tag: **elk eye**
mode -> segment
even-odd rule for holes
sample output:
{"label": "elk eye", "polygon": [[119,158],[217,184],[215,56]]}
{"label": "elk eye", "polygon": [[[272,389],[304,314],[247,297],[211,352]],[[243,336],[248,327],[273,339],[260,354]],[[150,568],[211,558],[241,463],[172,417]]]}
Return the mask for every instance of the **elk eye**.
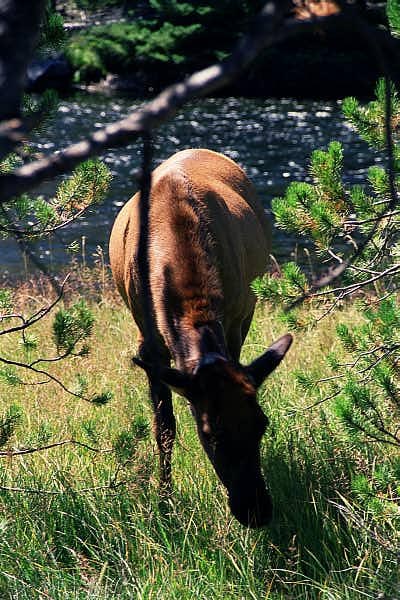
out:
{"label": "elk eye", "polygon": [[208,412],[203,412],[201,415],[201,430],[204,436],[206,437],[211,435],[211,429],[209,417]]}
{"label": "elk eye", "polygon": [[210,426],[208,422],[204,423],[203,422],[202,431],[203,435],[206,437],[210,437],[211,435],[211,430]]}

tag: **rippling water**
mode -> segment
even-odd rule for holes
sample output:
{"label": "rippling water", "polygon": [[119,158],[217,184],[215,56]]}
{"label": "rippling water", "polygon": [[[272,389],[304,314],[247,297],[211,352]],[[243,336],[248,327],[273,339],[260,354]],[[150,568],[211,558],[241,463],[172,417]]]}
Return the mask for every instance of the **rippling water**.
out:
{"label": "rippling water", "polygon": [[[241,164],[255,184],[267,210],[272,198],[283,193],[289,181],[306,179],[310,152],[316,148],[325,148],[332,139],[342,140],[345,153],[345,180],[350,183],[362,182],[368,167],[381,158],[372,156],[365,143],[360,140],[345,121],[341,113],[340,104],[336,102],[327,102],[283,100],[257,100],[237,98],[203,99],[188,106],[169,123],[160,129],[155,140],[155,164],[159,163],[178,150],[190,147],[206,147],[226,154]],[[136,142],[124,148],[109,151],[102,157],[112,171],[113,179],[109,193],[104,203],[87,214],[84,219],[60,231],[50,240],[36,244],[36,253],[55,271],[71,258],[63,248],[68,244],[85,236],[86,258],[90,261],[98,245],[106,251],[110,230],[117,211],[136,190],[135,174],[140,164],[140,143]],[[34,140],[35,149],[47,154],[83,138],[92,131],[125,116],[139,105],[136,101],[123,96],[79,95],[61,102],[54,122]],[[24,264],[14,241],[1,241],[3,277],[22,273]],[[276,230],[274,242],[274,254],[281,260],[295,252],[296,240]],[[52,193],[55,183],[39,188],[42,193]]]}

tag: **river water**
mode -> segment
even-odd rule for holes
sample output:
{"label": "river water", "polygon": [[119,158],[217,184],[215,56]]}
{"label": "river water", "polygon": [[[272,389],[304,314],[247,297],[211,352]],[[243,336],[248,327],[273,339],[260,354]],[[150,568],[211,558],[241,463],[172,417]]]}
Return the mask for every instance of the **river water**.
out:
{"label": "river water", "polygon": [[[341,140],[345,151],[344,176],[347,183],[363,182],[368,166],[382,159],[372,155],[365,143],[360,140],[343,118],[339,102],[228,98],[200,100],[186,107],[169,123],[160,128],[155,139],[155,165],[179,150],[191,147],[203,147],[227,154],[242,166],[254,183],[267,210],[273,197],[281,195],[290,181],[307,179],[309,158],[313,149],[326,147],[331,140]],[[64,248],[77,240],[83,247],[77,257],[90,263],[99,248],[106,252],[109,235],[116,213],[137,189],[135,177],[140,164],[140,143],[136,141],[124,148],[109,151],[102,156],[113,174],[110,190],[103,204],[91,210],[78,222],[58,231],[51,239],[38,242],[35,246],[35,252],[54,273],[70,260],[71,256]],[[98,94],[80,94],[60,102],[55,119],[33,141],[34,148],[44,154],[53,152],[81,139],[92,131],[127,115],[139,102],[126,96],[109,96]],[[26,264],[13,240],[1,240],[1,278],[19,277],[32,266]],[[273,251],[279,261],[297,254],[297,240],[275,229]],[[51,194],[55,188],[54,182],[38,188],[41,193]]]}

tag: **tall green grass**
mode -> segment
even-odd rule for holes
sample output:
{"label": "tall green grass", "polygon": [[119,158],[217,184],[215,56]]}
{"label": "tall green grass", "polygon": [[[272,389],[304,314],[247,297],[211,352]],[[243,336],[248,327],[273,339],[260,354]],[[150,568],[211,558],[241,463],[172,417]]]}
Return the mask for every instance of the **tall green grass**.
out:
{"label": "tall green grass", "polygon": [[[0,382],[0,413],[14,403],[22,408],[23,418],[8,446],[29,448],[71,438],[106,452],[98,452],[70,444],[20,457],[0,458],[0,598],[25,599],[188,599],[317,599],[332,600],[400,597],[397,558],[380,539],[369,514],[359,507],[351,487],[351,478],[390,451],[386,449],[353,447],[331,413],[329,402],[308,410],[310,400],[291,374],[300,367],[324,375],[326,349],[336,344],[334,329],[338,319],[350,321],[355,318],[351,309],[325,320],[318,329],[297,335],[287,358],[259,392],[259,401],[271,421],[262,446],[262,465],[274,500],[275,512],[271,527],[256,531],[244,529],[230,515],[225,494],[197,441],[193,420],[182,398],[174,398],[178,429],[174,458],[174,494],[161,503],[158,493],[157,452],[151,433],[151,413],[144,373],[131,367],[130,359],[135,351],[136,338],[132,318],[118,302],[103,299],[93,305],[96,323],[89,356],[58,364],[53,372],[73,388],[78,372],[87,375],[91,391],[107,388],[115,394],[110,404],[98,407],[70,397],[53,384],[11,387]],[[268,308],[259,307],[241,356],[244,363],[251,360],[285,330]],[[50,320],[39,322],[35,334],[50,353],[52,349]],[[8,338],[1,349],[3,355],[17,348],[17,339]],[[3,488],[18,488],[31,491],[7,491]]]}

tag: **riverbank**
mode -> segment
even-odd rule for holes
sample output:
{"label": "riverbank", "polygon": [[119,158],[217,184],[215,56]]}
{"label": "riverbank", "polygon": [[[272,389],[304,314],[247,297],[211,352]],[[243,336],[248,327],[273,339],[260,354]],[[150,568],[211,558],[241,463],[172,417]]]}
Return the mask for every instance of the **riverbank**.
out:
{"label": "riverbank", "polygon": [[[229,8],[230,26],[226,27],[227,6],[206,5],[199,7],[193,3],[165,5],[161,3],[141,2],[135,9],[117,2],[102,12],[68,9],[69,3],[57,2],[56,7],[66,20],[67,36],[64,47],[64,62],[57,57],[53,65],[46,63],[42,72],[36,64],[37,77],[32,78],[31,89],[42,89],[48,85],[57,86],[57,81],[63,90],[68,83],[94,90],[125,90],[140,98],[151,97],[170,84],[184,79],[187,75],[225,58],[250,26],[262,3],[244,2]],[[350,95],[367,98],[372,97],[376,81],[383,74],[373,51],[369,50],[368,41],[350,25],[341,30],[316,28],[266,49],[251,66],[234,83],[220,91],[221,95],[265,98],[338,99]],[[384,9],[375,3],[362,12],[380,36],[385,34],[380,29],[386,18]],[[394,40],[390,51],[392,78],[400,78],[400,42]],[[326,2],[327,9],[335,4]]]}
{"label": "riverbank", "polygon": [[[258,60],[234,82],[220,90],[217,95],[221,97],[236,96],[250,98],[293,98],[299,100],[327,100],[342,99],[348,96],[355,96],[361,99],[373,98],[376,81],[383,75],[378,64],[353,33],[340,36],[340,42],[336,34],[332,33],[321,38],[318,34],[306,35],[281,43],[262,53]],[[160,92],[169,85],[185,79],[192,71],[182,65],[168,64],[154,64],[143,61],[140,65],[132,66],[128,71],[121,65],[115,64],[109,69],[106,65],[101,71],[90,65],[74,65],[75,73],[80,72],[78,77],[81,88],[90,91],[122,91],[132,93],[138,97],[149,98]],[[193,64],[193,71],[205,68],[208,63]],[[103,36],[106,32],[100,27],[98,35]],[[400,78],[396,68],[397,81]],[[81,80],[82,67],[84,75]]]}

